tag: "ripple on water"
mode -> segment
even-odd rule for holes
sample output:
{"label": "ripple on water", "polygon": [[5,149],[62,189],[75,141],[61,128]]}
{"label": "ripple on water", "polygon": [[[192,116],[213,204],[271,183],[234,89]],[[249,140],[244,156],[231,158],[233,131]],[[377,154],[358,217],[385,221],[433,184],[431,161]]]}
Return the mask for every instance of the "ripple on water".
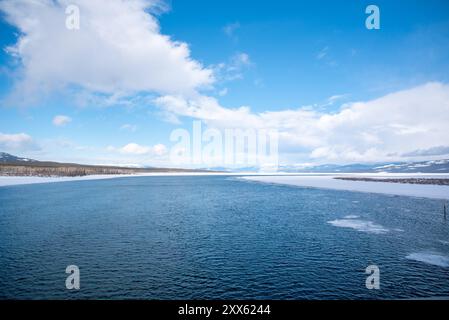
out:
{"label": "ripple on water", "polygon": [[348,215],[343,218],[345,219],[356,219],[360,217],[357,215]]}
{"label": "ripple on water", "polygon": [[[187,177],[145,177],[7,187],[0,190],[0,299],[302,299],[393,299],[449,296],[449,268],[432,265],[429,261],[447,266],[449,255],[447,225],[441,217],[441,202],[430,199],[403,197],[389,197],[385,195],[248,183],[223,177]],[[374,292],[365,288],[367,263],[377,263],[386,276],[381,280],[384,289]],[[81,274],[81,289],[76,292],[65,288],[66,268],[70,263],[79,266]],[[412,212],[406,213],[401,208],[408,208]],[[356,205],[350,201],[361,201]]]}

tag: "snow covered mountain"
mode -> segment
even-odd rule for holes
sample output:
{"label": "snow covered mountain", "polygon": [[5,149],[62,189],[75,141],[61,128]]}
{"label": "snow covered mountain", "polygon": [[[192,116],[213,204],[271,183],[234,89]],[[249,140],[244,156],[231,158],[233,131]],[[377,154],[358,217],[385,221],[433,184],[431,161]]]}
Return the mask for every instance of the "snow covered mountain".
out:
{"label": "snow covered mountain", "polygon": [[278,171],[289,172],[315,172],[320,173],[329,172],[353,173],[357,172],[370,173],[382,172],[395,173],[449,173],[449,159],[445,159],[443,160],[436,160],[417,162],[402,162],[388,163],[366,164],[360,164],[338,165],[330,164],[315,166],[304,167],[286,166],[281,166]]}
{"label": "snow covered mountain", "polygon": [[26,164],[35,163],[39,162],[39,161],[27,158],[21,158],[4,152],[0,152],[0,164]]}
{"label": "snow covered mountain", "polygon": [[[445,159],[443,160],[436,160],[417,162],[401,162],[385,163],[363,164],[355,164],[339,165],[335,164],[311,165],[279,165],[277,172],[292,173],[384,173],[449,173],[449,159]],[[203,170],[210,170],[230,172],[258,172],[261,170],[257,167],[231,168],[221,167],[214,167]]]}

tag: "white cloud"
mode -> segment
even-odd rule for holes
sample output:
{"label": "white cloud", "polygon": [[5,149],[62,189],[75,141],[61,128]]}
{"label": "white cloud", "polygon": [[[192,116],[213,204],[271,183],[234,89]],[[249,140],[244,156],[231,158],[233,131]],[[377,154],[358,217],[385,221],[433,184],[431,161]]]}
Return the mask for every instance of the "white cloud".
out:
{"label": "white cloud", "polygon": [[243,71],[247,68],[254,65],[250,58],[249,54],[242,52],[240,52],[235,54],[231,57],[227,63],[221,63],[214,66],[214,73],[217,79],[223,81],[231,81],[241,79],[243,78]]}
{"label": "white cloud", "polygon": [[237,66],[246,65],[250,65],[251,63],[249,55],[246,53],[237,53],[233,58],[233,64]]}
{"label": "white cloud", "polygon": [[223,96],[227,95],[228,91],[228,89],[226,88],[224,88],[218,92],[218,93],[219,96]]}
{"label": "white cloud", "polygon": [[209,123],[222,127],[245,127],[247,126],[254,127],[259,125],[260,119],[258,115],[251,114],[249,107],[241,107],[237,109],[228,109],[221,106],[215,98],[206,96],[199,95],[192,99],[186,99],[180,96],[165,96],[155,99],[155,104],[162,108],[167,112],[179,116],[185,116],[203,120]]}
{"label": "white cloud", "polygon": [[[161,34],[158,21],[149,11],[154,10],[160,2],[156,0],[53,0],[7,0],[0,3],[0,8],[8,22],[19,29],[20,35],[16,44],[8,48],[8,52],[16,57],[21,64],[20,79],[16,89],[29,95],[72,87],[108,95],[126,95],[138,92],[175,93],[189,94],[203,87],[209,86],[214,80],[211,70],[203,67],[199,62],[191,58],[188,45]],[[65,8],[70,4],[78,5],[80,12],[80,30],[70,30],[65,27]]]}
{"label": "white cloud", "polygon": [[167,112],[179,116],[184,116],[203,120],[207,125],[219,128],[261,128],[278,129],[281,149],[288,152],[307,153],[309,158],[304,160],[344,162],[351,161],[365,162],[403,159],[402,155],[418,150],[424,150],[446,145],[449,137],[449,85],[435,82],[393,93],[370,101],[345,104],[340,111],[332,113],[319,112],[306,108],[278,111],[268,111],[260,113],[253,113],[248,106],[232,109],[222,107],[215,98],[200,96],[189,100],[178,96],[163,96],[154,101]]}
{"label": "white cloud", "polygon": [[117,148],[110,146],[106,149],[111,152],[118,152],[122,154],[139,156],[144,155],[150,155],[161,156],[166,154],[167,152],[167,148],[162,144],[157,144],[153,146],[150,146],[140,145],[136,143],[130,143],[120,148]]}
{"label": "white cloud", "polygon": [[403,155],[406,156],[434,156],[449,155],[449,146],[435,146],[437,147],[432,147],[432,148],[415,150],[406,154]]}
{"label": "white cloud", "polygon": [[52,123],[56,126],[64,126],[72,121],[73,120],[69,117],[64,115],[58,115],[54,117]]}
{"label": "white cloud", "polygon": [[39,146],[35,142],[32,137],[25,133],[9,134],[0,133],[0,151],[8,151],[12,152],[21,151],[30,151],[39,150]]}
{"label": "white cloud", "polygon": [[325,47],[319,51],[316,57],[319,60],[323,59],[328,53],[329,47],[327,46]]}
{"label": "white cloud", "polygon": [[330,67],[334,67],[338,66],[338,65],[337,61],[333,58],[329,47],[327,46],[323,48],[316,54],[316,59],[321,62]]}
{"label": "white cloud", "polygon": [[142,146],[135,143],[129,143],[120,149],[120,153],[121,152],[125,154],[130,154],[141,155],[150,153],[152,151],[152,147]]}
{"label": "white cloud", "polygon": [[341,94],[339,95],[334,95],[328,98],[327,101],[327,105],[331,105],[335,103],[336,101],[344,99],[348,97],[348,94]]}
{"label": "white cloud", "polygon": [[240,23],[238,22],[233,22],[235,23],[230,23],[223,27],[223,31],[228,37],[236,39],[235,37],[235,33],[240,27]]}
{"label": "white cloud", "polygon": [[135,132],[137,130],[137,126],[136,125],[128,124],[123,124],[120,128],[120,130],[126,130],[131,132]]}
{"label": "white cloud", "polygon": [[157,145],[153,146],[153,153],[158,156],[161,156],[167,153],[167,148],[162,144],[155,144]]}

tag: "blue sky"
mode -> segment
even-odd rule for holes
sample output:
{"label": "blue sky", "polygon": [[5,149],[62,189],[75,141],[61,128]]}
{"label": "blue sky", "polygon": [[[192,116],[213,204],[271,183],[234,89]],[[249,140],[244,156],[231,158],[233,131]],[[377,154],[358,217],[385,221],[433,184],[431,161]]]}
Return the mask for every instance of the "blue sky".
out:
{"label": "blue sky", "polygon": [[[87,1],[61,1],[35,6],[26,1],[1,1],[0,51],[0,150],[33,158],[90,163],[169,165],[167,154],[171,146],[170,133],[177,128],[191,129],[193,119],[204,121],[207,126],[222,128],[233,127],[238,122],[240,127],[260,127],[264,124],[280,131],[280,162],[284,164],[421,160],[409,155],[424,150],[447,150],[447,133],[449,65],[449,3],[445,1],[290,1],[187,1],[173,0],[155,8],[154,1],[115,1],[107,10],[100,0],[95,6]],[[65,8],[73,2],[80,8],[80,29],[74,32],[64,28]],[[365,9],[370,3],[380,7],[380,30],[367,30]],[[149,16],[156,27],[141,20],[139,14]],[[180,41],[188,51],[174,49]],[[431,155],[435,158],[449,157],[443,152]],[[160,78],[167,78],[166,85],[157,84]],[[114,8],[122,15],[120,20],[114,15]],[[176,97],[177,105],[164,97]],[[66,117],[60,122],[54,121],[57,115]],[[26,40],[24,46],[17,46],[19,39]],[[136,74],[140,64],[145,72]],[[122,30],[138,30],[132,34]]]}
{"label": "blue sky", "polygon": [[[272,1],[173,1],[171,13],[161,15],[162,32],[191,44],[192,54],[207,65],[226,60],[236,52],[247,52],[256,66],[246,72],[244,81],[227,84],[230,94],[222,100],[225,104],[234,105],[246,104],[262,110],[276,108],[280,109],[318,103],[333,95],[350,92],[356,99],[373,97],[429,80],[448,80],[448,44],[443,41],[449,37],[448,12],[449,4],[445,1],[376,1],[381,10],[382,28],[377,31],[368,31],[365,27],[365,8],[373,1],[280,1],[274,5]],[[238,24],[233,37],[228,39],[222,34],[223,26]],[[319,52],[328,47],[326,56],[321,60],[316,59]],[[259,79],[264,85],[262,90],[252,84]],[[437,57],[430,58],[434,50]]]}

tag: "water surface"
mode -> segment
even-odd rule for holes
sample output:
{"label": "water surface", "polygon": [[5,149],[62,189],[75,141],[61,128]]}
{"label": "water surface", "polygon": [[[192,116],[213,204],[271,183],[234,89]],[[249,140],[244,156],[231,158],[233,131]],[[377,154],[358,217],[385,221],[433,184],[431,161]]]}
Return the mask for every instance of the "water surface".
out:
{"label": "water surface", "polygon": [[[77,299],[81,298],[118,299],[368,299],[442,297],[449,295],[449,223],[443,219],[441,201],[421,198],[305,188],[242,181],[234,177],[140,177],[4,187],[0,187],[0,299]],[[65,289],[65,267],[73,264],[79,266],[81,273],[81,288],[78,292]],[[373,263],[380,267],[381,290],[368,290],[365,286],[365,268]]]}

